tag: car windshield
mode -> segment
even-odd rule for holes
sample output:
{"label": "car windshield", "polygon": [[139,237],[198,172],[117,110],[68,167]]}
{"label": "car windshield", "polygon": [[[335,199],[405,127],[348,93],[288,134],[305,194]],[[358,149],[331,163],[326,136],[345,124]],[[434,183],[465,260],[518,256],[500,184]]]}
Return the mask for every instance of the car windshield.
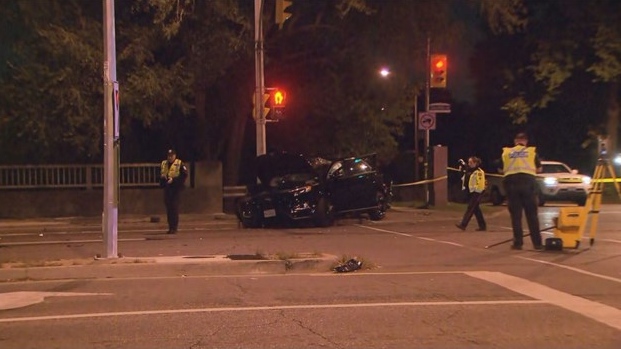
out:
{"label": "car windshield", "polygon": [[365,173],[372,172],[373,168],[365,161],[361,159],[346,159],[348,160],[339,161],[333,164],[329,171],[328,176],[332,178],[351,177],[359,175]]}
{"label": "car windshield", "polygon": [[571,173],[571,170],[562,164],[543,164],[542,167],[542,173]]}

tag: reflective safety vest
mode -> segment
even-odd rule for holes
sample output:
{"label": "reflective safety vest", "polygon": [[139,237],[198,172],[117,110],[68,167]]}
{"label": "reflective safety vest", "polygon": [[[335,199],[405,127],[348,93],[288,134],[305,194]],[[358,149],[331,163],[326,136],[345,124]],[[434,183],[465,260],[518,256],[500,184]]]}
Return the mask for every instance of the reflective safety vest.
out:
{"label": "reflective safety vest", "polygon": [[502,160],[503,164],[503,170],[504,176],[520,173],[524,173],[534,175],[536,175],[536,165],[535,161],[536,155],[536,147],[527,147],[520,145],[518,145],[511,148],[507,147],[503,148]]}
{"label": "reflective safety vest", "polygon": [[474,170],[470,176],[469,181],[469,192],[473,192],[482,193],[485,189],[485,175],[483,170],[479,168],[478,168]]}
{"label": "reflective safety vest", "polygon": [[175,178],[179,176],[181,172],[182,161],[179,159],[175,159],[173,163],[169,166],[168,160],[166,160],[162,161],[161,166],[161,175],[162,177],[171,178]]}

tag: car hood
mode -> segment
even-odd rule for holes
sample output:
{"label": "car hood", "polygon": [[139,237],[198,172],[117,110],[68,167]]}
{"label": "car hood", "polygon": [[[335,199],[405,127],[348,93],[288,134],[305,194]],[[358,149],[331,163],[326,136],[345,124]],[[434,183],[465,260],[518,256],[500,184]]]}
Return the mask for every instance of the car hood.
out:
{"label": "car hood", "polygon": [[312,179],[316,180],[317,174],[309,162],[304,156],[296,154],[281,153],[279,154],[268,154],[259,156],[256,160],[257,166],[257,176],[263,185],[275,186],[274,181],[281,183],[277,186],[282,186],[286,181],[290,186],[298,184],[302,184]]}
{"label": "car hood", "polygon": [[580,174],[566,173],[541,173],[536,175],[541,178],[552,177],[559,179],[573,180],[577,182],[581,182],[583,177],[588,177],[588,176]]}

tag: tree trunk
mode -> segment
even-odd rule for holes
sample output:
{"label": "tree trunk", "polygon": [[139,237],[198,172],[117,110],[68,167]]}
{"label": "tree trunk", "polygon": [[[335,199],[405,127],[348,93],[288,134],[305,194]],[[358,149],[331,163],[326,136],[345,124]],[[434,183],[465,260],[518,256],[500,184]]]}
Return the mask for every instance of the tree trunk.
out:
{"label": "tree trunk", "polygon": [[617,154],[617,150],[619,121],[620,108],[618,98],[619,89],[618,88],[618,83],[615,82],[610,84],[609,98],[607,112],[607,122],[606,129],[608,136],[608,145],[609,149],[608,152],[613,156]]}
{"label": "tree trunk", "polygon": [[223,168],[223,183],[226,185],[238,185],[240,162],[245,135],[247,120],[250,111],[240,107],[235,109],[234,120],[231,124],[230,135],[228,138],[226,157],[226,161]]}

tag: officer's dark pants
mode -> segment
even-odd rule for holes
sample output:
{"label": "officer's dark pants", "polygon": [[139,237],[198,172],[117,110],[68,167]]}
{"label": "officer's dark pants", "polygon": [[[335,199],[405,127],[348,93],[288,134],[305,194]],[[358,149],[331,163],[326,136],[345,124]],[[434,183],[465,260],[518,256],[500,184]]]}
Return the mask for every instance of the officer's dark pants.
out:
{"label": "officer's dark pants", "polygon": [[467,208],[460,225],[465,228],[468,224],[473,215],[475,216],[478,224],[479,229],[486,230],[486,223],[483,216],[482,212],[480,208],[480,202],[482,197],[482,193],[472,192],[474,193],[469,193],[468,197],[469,199]]}
{"label": "officer's dark pants", "polygon": [[181,190],[178,188],[169,187],[165,187],[164,192],[164,199],[166,208],[169,231],[175,231],[178,229],[179,217],[180,195]]}
{"label": "officer's dark pants", "polygon": [[509,175],[504,178],[503,183],[507,194],[508,202],[508,208],[511,218],[513,233],[513,242],[514,246],[523,246],[522,216],[522,210],[525,214],[533,246],[542,246],[542,240],[539,225],[536,194],[537,183],[534,176],[526,174],[519,173],[517,174]]}

